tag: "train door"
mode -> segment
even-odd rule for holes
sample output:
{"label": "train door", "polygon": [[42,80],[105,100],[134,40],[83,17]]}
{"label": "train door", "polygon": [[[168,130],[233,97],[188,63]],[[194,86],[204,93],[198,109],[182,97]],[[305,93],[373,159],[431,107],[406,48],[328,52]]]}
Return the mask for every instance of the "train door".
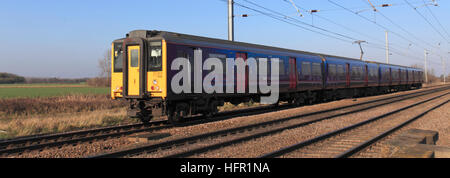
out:
{"label": "train door", "polygon": [[368,71],[368,66],[366,63],[365,68],[365,86],[368,86],[368,80],[369,76]]}
{"label": "train door", "polygon": [[393,69],[389,68],[389,85],[392,85],[392,70]]}
{"label": "train door", "polygon": [[350,64],[348,63],[346,63],[346,86],[349,87],[350,85]]}
{"label": "train door", "polygon": [[140,79],[139,81],[140,67],[140,60],[141,62],[140,55],[140,46],[138,45],[132,45],[134,46],[129,46],[127,47],[128,57],[128,87],[127,91],[129,96],[135,96],[139,95]]}
{"label": "train door", "polygon": [[292,57],[290,57],[289,60],[289,85],[291,89],[295,89],[297,85],[297,74],[296,59]]}
{"label": "train door", "polygon": [[[248,87],[249,89],[248,84],[249,79],[248,76],[248,70],[249,70],[247,65],[246,64],[245,71],[245,77],[244,81],[239,81],[238,77],[237,76],[234,78],[238,79],[236,80],[237,84],[236,82],[236,87],[243,87],[245,86],[245,90],[243,91],[248,92]],[[236,59],[239,58],[245,59],[243,60],[246,61],[247,59],[247,53],[243,53],[237,52],[236,55]],[[244,84],[242,85],[238,85],[238,83]],[[237,88],[235,88],[237,89],[239,89]],[[235,90],[237,91],[239,90]],[[240,89],[242,88],[239,88]]]}

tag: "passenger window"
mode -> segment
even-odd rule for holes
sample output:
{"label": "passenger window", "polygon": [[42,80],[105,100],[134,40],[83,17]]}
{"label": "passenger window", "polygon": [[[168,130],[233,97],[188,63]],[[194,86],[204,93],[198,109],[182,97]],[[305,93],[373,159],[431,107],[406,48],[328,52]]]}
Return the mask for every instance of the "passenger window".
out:
{"label": "passenger window", "polygon": [[139,65],[139,50],[135,49],[134,49],[132,50],[131,51],[131,59],[130,66],[133,67],[138,67]]}
{"label": "passenger window", "polygon": [[352,66],[351,69],[351,79],[354,80],[355,80],[357,75],[357,71],[356,67]]}
{"label": "passenger window", "polygon": [[334,64],[329,64],[328,68],[330,79],[335,80],[336,80],[336,65]]}
{"label": "passenger window", "polygon": [[364,80],[365,75],[364,70],[364,68],[360,66],[359,68],[358,66],[359,71],[359,75],[358,76],[360,80]]}
{"label": "passenger window", "polygon": [[279,62],[279,75],[286,75],[285,68],[285,64],[283,59],[280,59]]}
{"label": "passenger window", "polygon": [[308,80],[310,75],[311,75],[311,63],[309,62],[302,62],[301,65],[301,69],[302,79],[307,80]]}
{"label": "passenger window", "polygon": [[344,67],[342,65],[338,65],[337,67],[337,71],[339,78],[339,80],[345,80],[345,76]]}
{"label": "passenger window", "polygon": [[148,58],[147,67],[147,71],[161,71],[162,69],[162,53],[161,42],[150,42],[149,50],[150,54]]}
{"label": "passenger window", "polygon": [[[227,70],[225,69],[226,67],[226,56],[225,54],[211,53],[209,54],[209,58],[216,58],[220,60],[222,64],[223,68],[222,70]],[[220,76],[221,75],[225,73],[222,71],[218,71],[214,68],[214,65],[212,69],[212,70],[216,70],[216,73],[217,71]],[[256,61],[258,61],[257,59]]]}
{"label": "passenger window", "polygon": [[353,66],[352,69],[352,74],[351,79],[354,80],[362,80],[364,76],[363,75],[363,68],[359,66]]}
{"label": "passenger window", "polygon": [[321,64],[319,63],[313,63],[312,68],[313,76],[317,76],[321,77],[321,72],[322,74],[321,69]]}
{"label": "passenger window", "polygon": [[122,43],[114,43],[114,58],[113,62],[114,66],[114,71],[112,72],[122,72],[123,68],[123,56]]}
{"label": "passenger window", "polygon": [[387,68],[385,69],[385,73],[384,77],[386,81],[389,80],[390,72],[389,74],[389,69]]}
{"label": "passenger window", "polygon": [[395,70],[396,69],[392,70],[391,76],[392,74],[392,80],[396,80],[397,77],[396,76],[397,72]]}
{"label": "passenger window", "polygon": [[370,68],[370,74],[371,80],[376,80],[377,74],[377,68]]}

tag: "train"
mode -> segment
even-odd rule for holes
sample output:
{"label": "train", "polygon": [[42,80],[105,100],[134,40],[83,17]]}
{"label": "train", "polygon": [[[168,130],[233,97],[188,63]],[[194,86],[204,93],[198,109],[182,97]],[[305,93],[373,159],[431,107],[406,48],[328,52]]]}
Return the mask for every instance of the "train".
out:
{"label": "train", "polygon": [[[278,84],[277,100],[272,104],[276,105],[281,102],[287,102],[298,106],[302,105],[347,98],[375,95],[404,90],[417,89],[422,87],[424,73],[421,69],[403,66],[310,52],[218,39],[164,31],[148,30],[135,30],[127,33],[125,37],[113,41],[111,45],[111,98],[127,100],[129,104],[127,111],[129,117],[138,118],[143,122],[148,122],[156,117],[166,116],[170,122],[177,123],[188,117],[201,114],[207,117],[211,117],[218,112],[218,107],[223,106],[226,101],[236,105],[249,101],[260,102],[262,97],[266,97],[270,94],[259,89],[253,90],[252,86],[260,84],[261,80],[250,80],[254,72],[250,72],[249,65],[244,66],[243,78],[238,76],[238,66],[231,66],[224,63],[232,60],[255,61],[259,64],[265,62],[269,66],[263,80],[273,85]],[[227,67],[213,67],[219,71],[212,80],[209,75],[211,85],[216,86],[214,92],[206,92],[204,88],[198,88],[199,82],[194,80],[194,77],[204,79],[208,77],[208,72],[198,72],[205,69],[202,63],[207,61],[210,57],[221,62]],[[178,58],[186,59],[188,65],[173,65],[179,62]],[[269,68],[274,70],[278,64],[278,77],[273,77]],[[173,84],[182,85],[185,90],[174,89]],[[196,67],[196,62],[200,62],[200,68]],[[216,92],[220,91],[229,90],[235,92]],[[260,68],[257,72],[264,71]],[[180,74],[181,69],[185,72]]]}

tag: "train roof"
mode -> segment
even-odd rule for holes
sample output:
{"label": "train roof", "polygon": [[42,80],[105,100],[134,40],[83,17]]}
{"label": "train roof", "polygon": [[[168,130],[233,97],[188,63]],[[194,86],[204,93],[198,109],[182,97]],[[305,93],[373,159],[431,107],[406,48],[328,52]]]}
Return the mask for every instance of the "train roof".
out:
{"label": "train roof", "polygon": [[[290,49],[275,47],[263,45],[232,41],[214,38],[204,37],[198,36],[179,33],[165,31],[149,30],[135,30],[130,32],[125,36],[129,37],[133,37],[150,38],[157,39],[159,38],[169,40],[185,39],[190,40],[207,42],[224,44],[232,46],[242,46],[252,48],[258,48],[262,49],[279,51],[295,53],[300,53],[312,55],[317,55],[327,57],[331,57],[344,59],[356,61],[361,61],[361,60],[353,58],[324,54]],[[379,64],[390,65],[401,67],[414,68],[410,67],[392,64],[388,64],[379,62],[371,61],[362,61],[366,62]],[[418,67],[413,69],[419,69]],[[118,40],[123,40],[122,38]]]}
{"label": "train roof", "polygon": [[365,62],[379,64],[385,65],[389,65],[399,67],[403,67],[408,68],[422,70],[419,68],[411,67],[398,65],[396,64],[390,64],[384,63],[373,61],[367,61]]}

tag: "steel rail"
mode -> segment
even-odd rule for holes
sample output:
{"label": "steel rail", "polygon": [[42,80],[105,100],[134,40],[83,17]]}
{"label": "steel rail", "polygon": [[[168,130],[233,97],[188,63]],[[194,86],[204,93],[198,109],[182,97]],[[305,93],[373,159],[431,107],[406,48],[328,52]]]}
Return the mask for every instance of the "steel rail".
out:
{"label": "steel rail", "polygon": [[300,127],[312,123],[302,123],[298,124],[292,125],[285,127],[276,129],[256,134],[251,135],[244,137],[231,140],[212,145],[190,150],[180,153],[173,154],[168,156],[165,156],[165,158],[182,157],[192,156],[193,155],[217,149],[234,144],[240,143],[246,141],[251,140],[269,135],[272,135],[283,131]]}
{"label": "steel rail", "polygon": [[[355,129],[373,122],[384,118],[391,115],[395,114],[413,107],[416,106],[423,104],[430,101],[435,100],[443,96],[450,94],[450,92],[446,93],[438,96],[422,101],[412,104],[390,112],[384,114],[364,121],[349,126],[330,132],[326,133],[308,140],[297,143],[283,148],[260,156],[260,158],[271,158],[283,155],[299,149],[312,144],[315,143],[322,141],[342,133]],[[342,156],[344,156],[349,155],[354,152],[352,151],[348,151],[348,153]],[[360,148],[356,148],[355,150],[359,149]]]}
{"label": "steel rail", "polygon": [[[27,150],[33,150],[70,144],[76,144],[81,142],[85,142],[93,140],[102,139],[121,136],[134,133],[147,131],[154,131],[177,126],[179,127],[205,123],[219,121],[235,117],[264,113],[280,110],[289,109],[295,107],[291,105],[285,105],[277,107],[270,105],[268,106],[254,107],[229,111],[224,111],[209,119],[202,116],[197,116],[186,118],[185,122],[174,125],[166,125],[168,120],[159,121],[155,121],[145,124],[133,124],[118,126],[114,126],[101,128],[53,134],[42,134],[31,136],[20,137],[15,139],[0,140],[0,155],[7,154],[18,153]],[[425,90],[392,97],[394,98],[421,93],[432,90],[433,89]],[[333,109],[335,110],[350,107],[362,104],[371,103],[371,101],[363,103],[343,107]],[[442,86],[441,85],[437,86],[425,87],[423,88],[434,88],[438,89]],[[148,128],[155,125],[163,125],[158,127]]]}
{"label": "steel rail", "polygon": [[351,156],[359,152],[364,149],[389,135],[416,120],[422,117],[428,113],[448,103],[449,103],[450,100],[448,100],[444,102],[427,110],[428,111],[423,112],[420,114],[386,131],[362,143],[354,147],[349,149],[336,157],[337,158],[346,158]]}
{"label": "steel rail", "polygon": [[[146,132],[160,130],[175,127],[180,127],[218,121],[251,114],[258,114],[268,112],[272,112],[276,110],[282,110],[291,108],[293,106],[284,105],[279,107],[271,106],[265,106],[248,108],[236,110],[219,112],[214,118],[209,119],[202,116],[196,116],[188,118],[183,122],[169,126],[167,120],[155,121],[144,124],[133,124],[118,126],[107,127],[96,129],[91,129],[79,131],[68,132],[56,134],[44,135],[7,140],[0,142],[0,155],[18,153],[28,150],[35,150],[39,149],[59,146],[69,144],[75,144],[88,141],[113,137],[117,137],[140,132]],[[150,127],[155,125],[159,125],[156,127]]]}
{"label": "steel rail", "polygon": [[[429,94],[448,89],[450,87],[442,87],[418,92],[410,93],[403,95],[386,98],[378,99],[361,103],[320,111],[310,113],[302,114],[285,118],[258,123],[245,126],[206,133],[189,137],[182,138],[152,145],[147,145],[130,149],[113,152],[106,153],[98,155],[91,156],[91,158],[118,157],[128,155],[132,155],[144,152],[147,152],[147,150],[155,150],[163,148],[169,148],[173,146],[179,145],[183,145],[190,142],[194,142],[197,140],[224,135],[231,133],[235,133],[239,131],[245,130],[249,130],[275,124],[285,122],[294,119],[330,112],[362,105],[365,104],[369,104],[377,102],[401,98],[396,100],[383,103],[344,113],[340,113],[330,116],[323,117],[312,121],[306,122],[274,131],[272,133],[280,132],[280,131],[288,129],[302,126],[328,119],[353,113],[362,111],[384,105],[389,103],[396,102],[412,98],[418,96],[411,96],[412,95],[418,95],[420,96]],[[250,139],[248,138],[243,138],[241,141]],[[177,157],[182,155],[171,155]],[[402,98],[401,97],[409,96],[410,97]],[[231,144],[229,143],[222,143],[225,144]],[[261,134],[262,137],[265,134]],[[189,154],[183,154],[184,156]]]}

